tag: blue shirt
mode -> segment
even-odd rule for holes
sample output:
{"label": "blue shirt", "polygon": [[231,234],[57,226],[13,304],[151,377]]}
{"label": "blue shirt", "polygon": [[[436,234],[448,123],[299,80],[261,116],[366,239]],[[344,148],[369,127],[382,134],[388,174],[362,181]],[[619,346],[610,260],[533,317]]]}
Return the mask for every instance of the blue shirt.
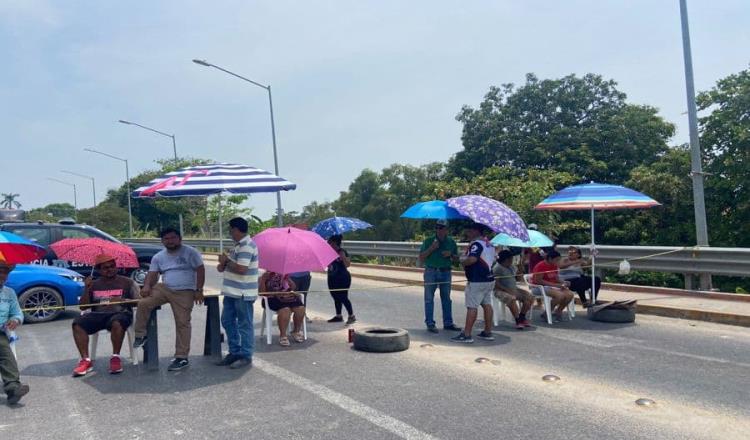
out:
{"label": "blue shirt", "polygon": [[16,293],[11,287],[3,286],[0,290],[0,327],[4,327],[7,322],[11,319],[17,320],[19,323],[23,323],[23,313],[21,310]]}
{"label": "blue shirt", "polygon": [[478,258],[474,264],[464,267],[466,277],[469,282],[494,282],[494,277],[491,271],[491,267],[494,260],[495,253],[494,248],[485,241],[477,240],[472,242],[467,250],[467,256]]}

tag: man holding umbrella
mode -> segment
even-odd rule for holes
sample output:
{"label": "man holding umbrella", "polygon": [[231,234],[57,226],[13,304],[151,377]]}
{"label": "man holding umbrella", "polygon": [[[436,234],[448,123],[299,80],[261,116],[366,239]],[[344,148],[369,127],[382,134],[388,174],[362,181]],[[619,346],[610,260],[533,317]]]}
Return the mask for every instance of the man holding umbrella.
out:
{"label": "man holding umbrella", "polygon": [[491,341],[495,339],[492,333],[493,312],[492,305],[492,300],[494,285],[494,279],[491,269],[495,256],[494,247],[483,238],[484,225],[474,223],[465,229],[464,234],[470,243],[466,253],[459,258],[464,269],[467,280],[465,291],[465,302],[467,309],[465,329],[458,335],[452,338],[452,341],[462,343],[473,343],[472,330],[477,318],[478,308],[482,306],[484,313],[484,330],[476,336],[482,339]]}
{"label": "man holding umbrella", "polygon": [[123,372],[120,352],[127,328],[133,323],[132,304],[123,305],[115,303],[137,299],[139,295],[132,280],[126,277],[118,275],[115,258],[104,253],[95,257],[94,266],[101,276],[95,280],[90,277],[86,278],[84,291],[79,301],[82,311],[81,315],[74,319],[72,325],[73,337],[81,358],[73,372],[74,377],[83,376],[93,370],[93,363],[89,356],[89,336],[105,329],[111,333],[113,352],[110,362],[109,373],[116,374]]}
{"label": "man holding umbrella", "polygon": [[419,257],[420,262],[424,264],[424,289],[425,323],[429,332],[438,333],[434,319],[434,293],[439,287],[442,310],[443,324],[445,330],[461,331],[461,329],[453,324],[451,295],[451,277],[452,263],[458,261],[458,248],[456,243],[448,234],[447,221],[441,219],[436,222],[435,235],[426,239],[421,245]]}

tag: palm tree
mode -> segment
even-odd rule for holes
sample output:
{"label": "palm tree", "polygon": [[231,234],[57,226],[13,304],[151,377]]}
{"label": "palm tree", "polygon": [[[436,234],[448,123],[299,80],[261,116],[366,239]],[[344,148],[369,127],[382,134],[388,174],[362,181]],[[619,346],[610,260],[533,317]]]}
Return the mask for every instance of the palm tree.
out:
{"label": "palm tree", "polygon": [[9,193],[2,193],[2,201],[0,201],[0,205],[5,209],[18,209],[23,205],[16,200],[21,194]]}

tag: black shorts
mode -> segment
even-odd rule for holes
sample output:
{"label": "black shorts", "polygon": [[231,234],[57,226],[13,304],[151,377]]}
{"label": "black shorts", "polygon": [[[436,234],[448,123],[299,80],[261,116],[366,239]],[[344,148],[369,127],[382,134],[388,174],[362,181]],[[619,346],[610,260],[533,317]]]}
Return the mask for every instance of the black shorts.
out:
{"label": "black shorts", "polygon": [[132,323],[132,313],[128,312],[100,313],[102,312],[91,312],[89,313],[83,314],[74,319],[73,324],[81,327],[87,334],[91,335],[103,330],[111,331],[112,325],[114,321],[118,321],[125,331]]}
{"label": "black shorts", "polygon": [[276,312],[284,308],[294,308],[304,306],[301,299],[297,294],[294,299],[286,299],[288,298],[281,299],[277,296],[271,296],[267,297],[268,303],[270,309]]}

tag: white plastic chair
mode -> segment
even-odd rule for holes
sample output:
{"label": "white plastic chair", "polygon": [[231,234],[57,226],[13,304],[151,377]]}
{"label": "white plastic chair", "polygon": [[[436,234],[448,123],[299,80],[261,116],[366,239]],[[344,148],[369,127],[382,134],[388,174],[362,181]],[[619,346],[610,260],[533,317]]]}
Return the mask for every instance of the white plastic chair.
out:
{"label": "white plastic chair", "polygon": [[[546,292],[546,286],[535,284],[533,282],[533,274],[524,274],[523,277],[532,294],[537,297],[541,296],[544,304],[544,308],[548,324],[552,326],[552,316],[551,297],[548,296]],[[566,308],[570,319],[575,318],[575,302],[571,301]],[[540,291],[541,295],[535,293]]]}
{"label": "white plastic chair", "polygon": [[515,320],[505,304],[501,303],[497,297],[495,296],[493,291],[492,299],[493,317],[493,326],[497,327],[502,319],[502,321],[507,321],[515,324]]}
{"label": "white plastic chair", "polygon": [[[261,337],[266,336],[267,345],[272,345],[272,330],[273,316],[275,312],[271,313],[267,313],[268,311],[272,312],[268,306],[268,297],[264,295],[261,295],[261,299],[263,310],[262,320],[263,324],[261,331]],[[307,321],[304,316],[302,327],[304,340],[307,340]],[[289,334],[293,329],[293,319],[290,319],[288,329]],[[302,304],[306,307],[306,295],[302,295]]]}
{"label": "white plastic chair", "polygon": [[[138,357],[136,351],[133,347],[134,333],[134,327],[130,326],[126,332],[126,339],[132,365],[138,365]],[[99,337],[99,333],[103,332],[108,333],[106,330],[102,330],[92,335],[91,334],[90,342],[89,355],[92,362],[96,357],[98,341]]]}

